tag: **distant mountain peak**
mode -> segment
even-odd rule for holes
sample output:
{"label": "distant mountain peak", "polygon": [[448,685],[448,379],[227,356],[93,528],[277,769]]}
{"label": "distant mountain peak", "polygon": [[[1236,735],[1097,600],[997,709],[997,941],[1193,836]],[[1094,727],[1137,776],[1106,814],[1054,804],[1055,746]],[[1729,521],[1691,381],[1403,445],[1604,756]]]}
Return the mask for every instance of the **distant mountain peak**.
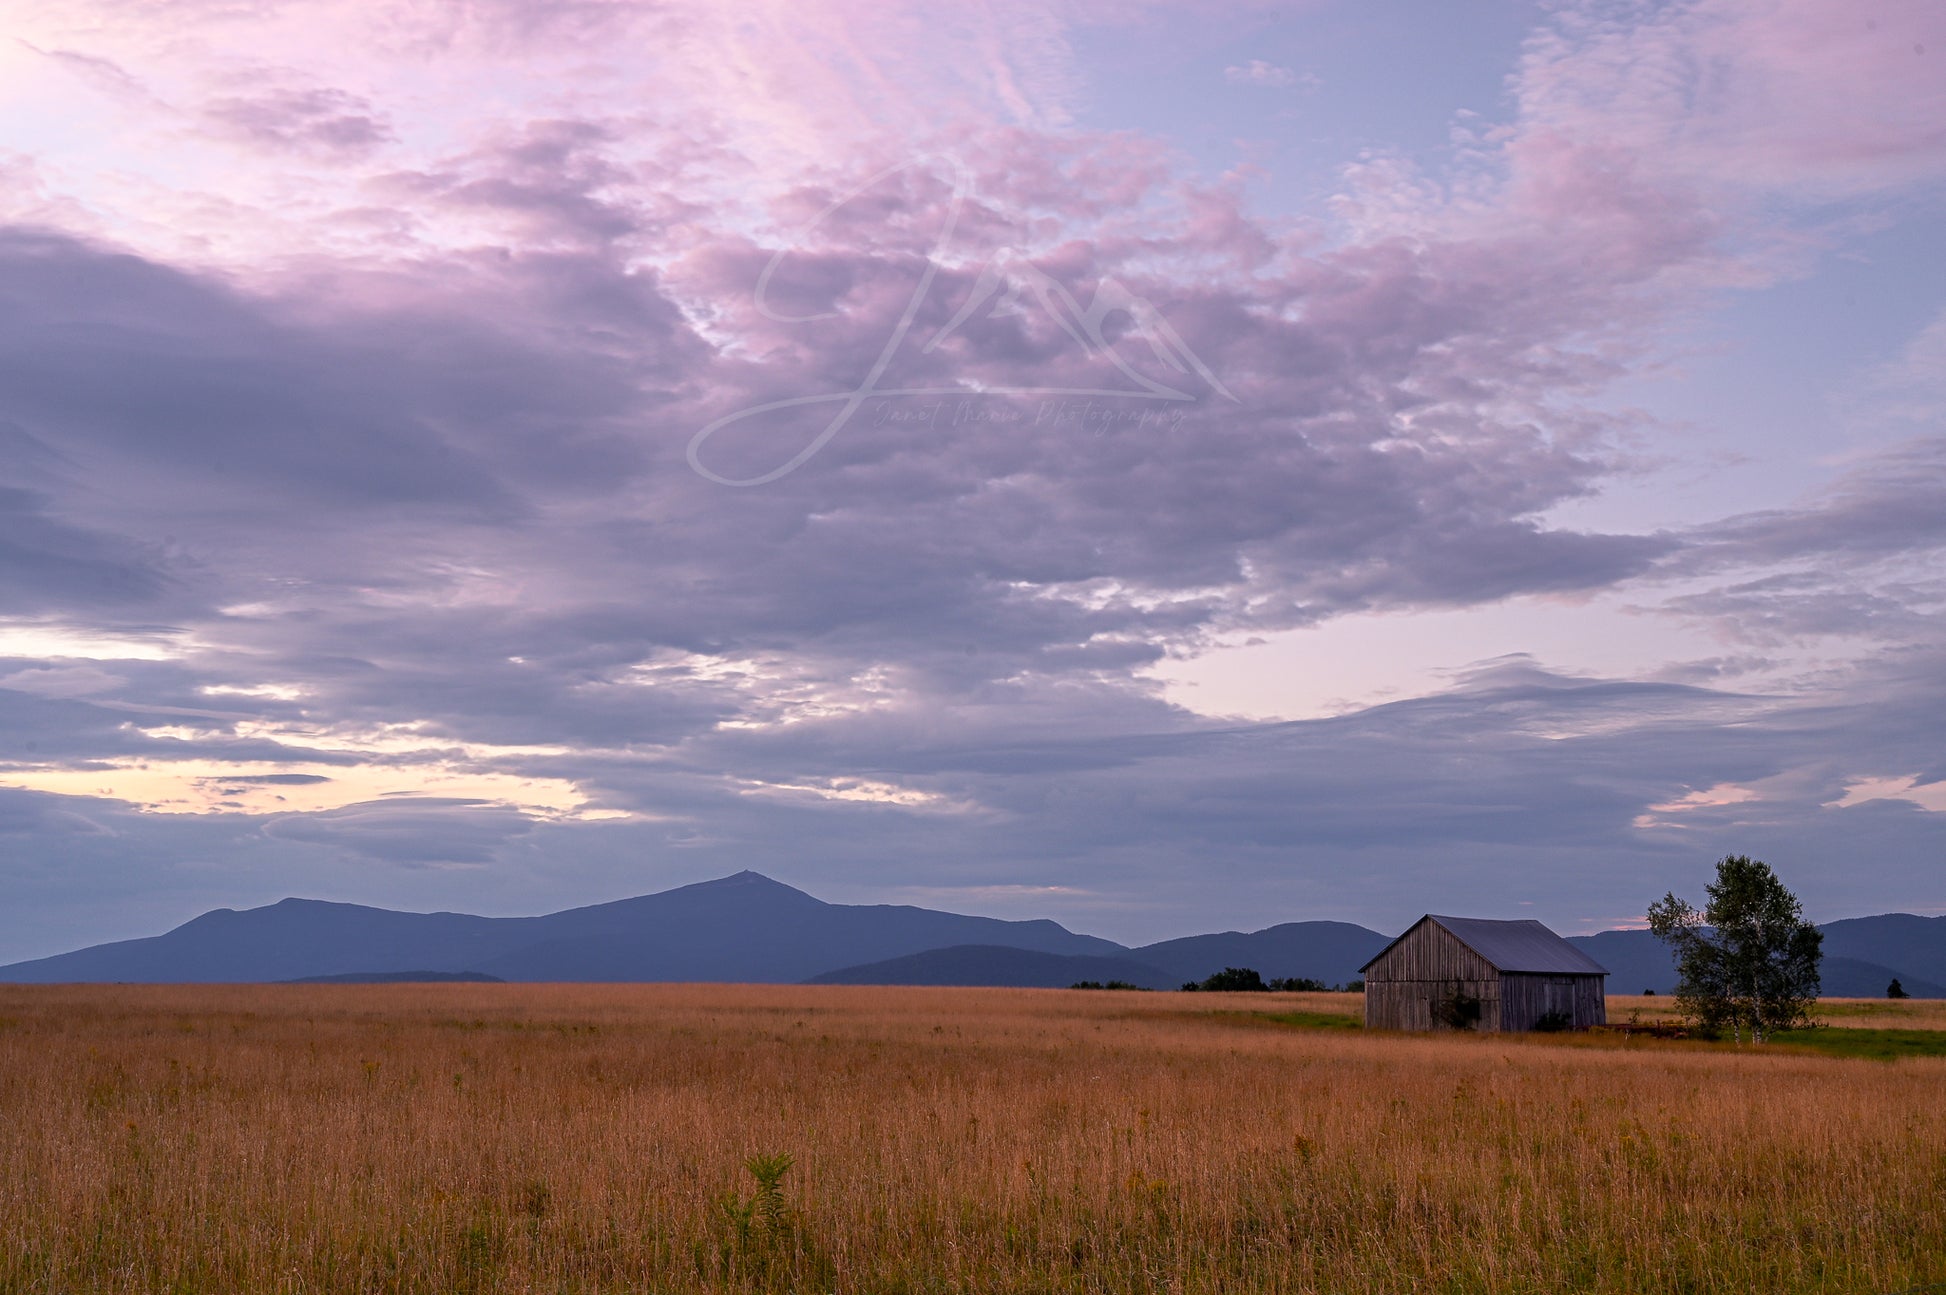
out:
{"label": "distant mountain peak", "polygon": [[677,888],[678,891],[725,890],[768,891],[799,896],[809,899],[815,898],[806,892],[758,872],[746,869],[723,877],[703,881]]}

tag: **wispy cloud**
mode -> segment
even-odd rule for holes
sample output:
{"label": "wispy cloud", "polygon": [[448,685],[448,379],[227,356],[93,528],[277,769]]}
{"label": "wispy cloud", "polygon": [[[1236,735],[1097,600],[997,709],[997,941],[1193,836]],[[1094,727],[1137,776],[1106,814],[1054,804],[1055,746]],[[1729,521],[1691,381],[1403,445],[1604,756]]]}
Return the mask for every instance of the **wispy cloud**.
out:
{"label": "wispy cloud", "polygon": [[1253,59],[1244,64],[1227,66],[1224,70],[1224,80],[1233,85],[1250,85],[1279,88],[1301,85],[1313,87],[1318,83],[1316,78],[1309,74],[1301,76],[1291,68],[1272,64],[1260,59]]}

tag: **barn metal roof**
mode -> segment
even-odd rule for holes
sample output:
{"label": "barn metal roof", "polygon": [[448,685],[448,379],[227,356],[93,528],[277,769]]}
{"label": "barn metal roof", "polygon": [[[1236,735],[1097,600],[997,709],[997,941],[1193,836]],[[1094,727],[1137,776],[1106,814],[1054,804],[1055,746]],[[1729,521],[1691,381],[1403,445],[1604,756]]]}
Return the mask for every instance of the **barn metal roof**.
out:
{"label": "barn metal roof", "polygon": [[[1420,920],[1436,922],[1500,972],[1559,974],[1609,974],[1606,969],[1537,920],[1498,920],[1428,915]],[[1417,922],[1361,968],[1361,972],[1373,965],[1420,924]]]}

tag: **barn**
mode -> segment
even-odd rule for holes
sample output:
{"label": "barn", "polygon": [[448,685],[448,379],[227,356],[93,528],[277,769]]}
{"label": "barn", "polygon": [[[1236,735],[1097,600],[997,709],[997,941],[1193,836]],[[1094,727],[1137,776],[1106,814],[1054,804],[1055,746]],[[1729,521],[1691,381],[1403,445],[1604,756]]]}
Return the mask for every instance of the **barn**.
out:
{"label": "barn", "polygon": [[1605,1024],[1605,969],[1538,921],[1480,919],[1425,915],[1360,969],[1365,977],[1365,1019],[1367,1027],[1399,1030],[1474,1029],[1485,1031],[1526,1031],[1548,1025],[1576,1028]]}

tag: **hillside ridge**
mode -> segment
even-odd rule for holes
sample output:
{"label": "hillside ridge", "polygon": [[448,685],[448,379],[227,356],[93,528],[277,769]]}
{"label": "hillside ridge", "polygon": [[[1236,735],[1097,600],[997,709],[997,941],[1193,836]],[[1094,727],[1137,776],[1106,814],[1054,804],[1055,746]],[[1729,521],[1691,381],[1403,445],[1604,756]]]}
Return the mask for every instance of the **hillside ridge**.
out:
{"label": "hillside ridge", "polygon": [[[212,908],[163,933],[0,966],[0,982],[279,982],[423,975],[485,977],[493,980],[603,982],[688,981],[795,983],[850,977],[858,983],[1049,985],[1116,978],[1155,988],[1172,988],[1231,966],[1250,966],[1266,976],[1347,982],[1390,938],[1357,924],[1329,920],[1284,922],[1252,932],[1207,932],[1134,947],[1076,932],[1048,919],[1007,920],[900,905],[834,904],[752,869],[667,890],[527,917],[492,918],[448,911],[416,913],[294,895],[254,909]],[[1895,976],[1914,997],[1946,997],[1946,919],[1887,913],[1825,924],[1825,992],[1832,996],[1880,996]],[[1676,980],[1673,958],[1647,930],[1618,930],[1566,938],[1610,970],[1611,993],[1671,992]]]}

